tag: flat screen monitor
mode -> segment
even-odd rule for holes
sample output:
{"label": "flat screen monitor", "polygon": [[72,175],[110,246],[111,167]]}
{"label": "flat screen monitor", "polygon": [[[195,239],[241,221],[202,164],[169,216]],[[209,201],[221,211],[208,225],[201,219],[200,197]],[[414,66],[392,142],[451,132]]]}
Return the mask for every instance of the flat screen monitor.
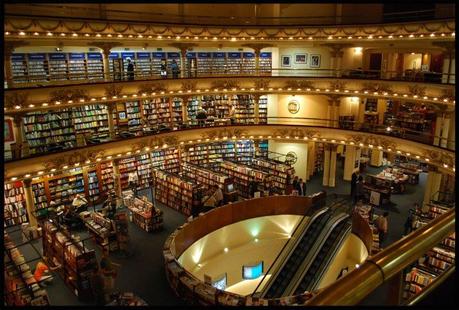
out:
{"label": "flat screen monitor", "polygon": [[227,192],[230,193],[234,191],[234,184],[232,183],[228,184],[227,185]]}
{"label": "flat screen monitor", "polygon": [[263,274],[263,261],[260,262],[255,264],[249,265],[244,265],[243,268],[243,279],[247,279],[245,280],[251,279],[255,279],[259,277]]}
{"label": "flat screen monitor", "polygon": [[212,281],[212,286],[217,289],[221,290],[225,290],[227,286],[227,277],[226,273],[224,274],[216,280],[214,281]]}

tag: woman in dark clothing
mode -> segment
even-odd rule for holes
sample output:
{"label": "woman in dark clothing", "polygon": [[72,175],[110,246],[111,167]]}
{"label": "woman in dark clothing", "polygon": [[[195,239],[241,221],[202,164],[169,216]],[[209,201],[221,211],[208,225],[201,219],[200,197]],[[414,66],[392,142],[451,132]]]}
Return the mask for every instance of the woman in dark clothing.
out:
{"label": "woman in dark clothing", "polygon": [[354,204],[357,200],[362,199],[363,199],[363,186],[364,184],[363,177],[361,176],[358,177],[358,183],[357,181],[354,197]]}
{"label": "woman in dark clothing", "polygon": [[358,178],[356,173],[355,172],[352,174],[351,181],[351,197],[353,201],[354,205],[356,201],[356,188],[357,180]]}

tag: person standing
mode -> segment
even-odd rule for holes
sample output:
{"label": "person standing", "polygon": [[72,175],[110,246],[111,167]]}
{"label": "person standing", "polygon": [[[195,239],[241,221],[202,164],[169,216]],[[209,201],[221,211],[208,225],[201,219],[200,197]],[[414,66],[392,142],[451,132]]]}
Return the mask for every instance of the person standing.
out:
{"label": "person standing", "polygon": [[375,224],[378,230],[379,236],[379,243],[382,248],[383,241],[384,242],[387,235],[388,229],[388,218],[389,214],[386,210],[386,212],[384,212],[382,216],[380,216],[375,220]]}
{"label": "person standing", "polygon": [[167,78],[167,73],[166,60],[164,59],[161,60],[160,71],[160,76],[163,78]]}
{"label": "person standing", "polygon": [[119,267],[120,265],[112,262],[110,258],[109,257],[109,252],[108,248],[104,248],[103,250],[103,254],[100,263],[100,267],[101,273],[104,283],[104,288],[105,300],[108,300],[109,295],[112,293],[115,285],[114,284],[117,273],[114,267]]}
{"label": "person standing", "polygon": [[298,176],[295,176],[292,182],[293,188],[296,189],[297,187],[298,181],[299,183]]}
{"label": "person standing", "polygon": [[355,196],[356,186],[358,178],[356,172],[353,172],[351,178],[351,192],[350,194],[353,201],[355,204],[356,199]]}
{"label": "person standing", "polygon": [[415,227],[415,223],[418,219],[418,218],[422,211],[421,210],[418,203],[414,203],[414,208],[410,209],[409,210],[408,216],[405,222],[404,227],[405,228],[404,235],[407,235],[412,232],[412,231]]}
{"label": "person standing", "polygon": [[137,196],[137,188],[138,176],[136,171],[133,171],[128,174],[128,184],[129,188],[131,188],[135,196],[136,194]]}
{"label": "person standing", "polygon": [[95,304],[98,306],[104,306],[106,303],[105,287],[104,283],[104,279],[100,268],[97,268],[94,272],[91,277],[91,287],[95,300]]}
{"label": "person standing", "polygon": [[127,70],[127,76],[128,80],[134,80],[134,66],[131,60],[132,59],[128,57],[127,59],[126,57],[127,63],[128,61]]}
{"label": "person standing", "polygon": [[172,59],[171,68],[172,74],[174,79],[178,78],[180,71],[180,70],[177,63],[175,59],[173,61]]}
{"label": "person standing", "polygon": [[359,200],[363,199],[363,187],[364,183],[363,178],[360,174],[358,177],[357,183],[354,190],[354,203],[355,203]]}
{"label": "person standing", "polygon": [[306,196],[306,185],[303,181],[302,178],[300,178],[297,184],[297,188],[296,188],[298,192],[298,195],[301,196]]}

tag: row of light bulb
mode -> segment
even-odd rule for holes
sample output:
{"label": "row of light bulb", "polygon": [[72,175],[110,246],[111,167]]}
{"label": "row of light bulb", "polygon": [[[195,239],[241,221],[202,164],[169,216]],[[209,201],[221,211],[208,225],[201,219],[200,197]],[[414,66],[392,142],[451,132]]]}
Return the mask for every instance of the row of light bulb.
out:
{"label": "row of light bulb", "polygon": [[[261,135],[257,137],[250,135],[252,136],[247,137],[243,135],[239,137],[233,136],[230,138],[228,137],[209,139],[210,138],[185,141],[181,141],[180,145],[188,144],[191,145],[204,142],[217,141],[253,139],[273,139],[272,135],[266,136]],[[295,136],[293,137],[276,135],[274,139],[287,140],[293,139],[294,140],[302,140],[306,141],[308,140],[338,144],[346,145],[348,144],[352,146],[356,145],[356,142],[342,140],[338,142],[334,139],[330,139],[313,137],[313,138]],[[95,159],[95,162],[108,161],[117,158],[123,158],[131,155],[134,153],[139,154],[143,151],[137,150],[134,152],[129,151],[129,152],[106,156],[104,159],[100,157]],[[45,172],[40,170],[36,175],[26,174],[23,176],[16,176],[9,179],[14,182],[20,178],[28,179],[29,178],[37,179],[43,176]],[[65,165],[60,168],[60,172],[67,170],[78,168],[84,164],[89,164],[94,163],[89,159],[82,163],[75,163],[71,168],[69,165]],[[412,154],[409,152],[402,152],[399,150],[395,150],[396,155],[402,155],[420,160],[421,160],[421,156]],[[391,148],[384,149],[383,146],[379,146],[375,147],[379,150],[389,152],[393,152]],[[360,142],[357,146],[362,147],[368,146],[372,150],[375,146],[371,144],[366,145]],[[46,173],[53,173],[57,172],[57,168],[52,168]],[[145,147],[143,154],[144,154],[152,149],[149,147]],[[430,158],[424,158],[424,162],[430,162]],[[161,148],[165,149],[169,146],[166,143]],[[449,166],[445,163],[443,163],[443,167],[447,169]],[[157,144],[153,149],[155,150],[160,148]],[[448,168],[454,172],[455,172],[455,167]]]}
{"label": "row of light bulb", "polygon": [[[380,35],[356,36],[331,36],[323,37],[301,36],[295,37],[291,36],[287,37],[259,37],[255,38],[254,36],[248,37],[234,37],[198,36],[180,36],[144,35],[140,34],[136,35],[131,34],[127,35],[119,34],[105,34],[103,35],[99,33],[95,34],[83,33],[85,34],[71,33],[67,33],[63,32],[59,33],[45,32],[47,33],[31,32],[27,33],[23,31],[19,31],[16,35],[23,36],[55,36],[53,35],[64,37],[69,36],[75,38],[80,36],[87,37],[93,36],[97,38],[106,37],[110,38],[115,37],[120,38],[155,39],[159,40],[166,39],[172,39],[179,40],[183,39],[190,40],[227,40],[231,41],[262,40],[322,40],[326,38],[327,40],[356,39],[384,39],[407,38],[411,39],[418,38],[432,38],[455,37],[455,32],[447,33],[434,33],[436,32],[415,35],[415,34],[386,35],[384,36]],[[6,30],[5,36],[11,36],[15,33]]]}
{"label": "row of light bulb", "polygon": [[[145,97],[150,96],[151,97],[165,95],[171,95],[194,94],[204,92],[217,92],[221,91],[217,88],[212,90],[206,89],[203,91],[199,89],[195,90],[188,90],[185,92],[181,90],[175,91],[167,91],[169,92],[162,91],[158,93],[153,92],[149,95],[146,93],[142,93],[142,95],[135,94],[129,95],[111,96],[111,100],[105,96],[97,98],[94,97],[90,99],[90,103],[96,103],[120,100],[130,98]],[[450,102],[450,98],[443,98],[413,95],[393,93],[372,91],[346,90],[335,89],[334,93],[357,94],[367,94],[375,96],[400,97],[410,99],[432,101],[438,102],[439,101],[446,103]],[[271,87],[266,89],[262,88],[257,89],[253,88],[248,89],[244,88],[232,88],[231,90],[225,89],[221,90],[224,92],[233,91],[231,92],[248,91],[288,91],[325,92],[333,92],[333,90],[316,88],[315,90],[308,88],[305,89],[299,88],[294,89],[290,88],[273,88]],[[51,104],[47,102],[41,104],[42,107],[47,107]],[[24,107],[17,105],[13,109],[18,110],[26,107]],[[85,99],[82,98],[77,101],[80,103],[86,103]],[[27,108],[35,108],[36,104],[29,104]],[[62,101],[55,101],[54,105],[61,105]],[[67,104],[72,104],[76,102],[68,99]],[[451,102],[455,105],[455,99]],[[3,111],[7,111],[6,106]]]}

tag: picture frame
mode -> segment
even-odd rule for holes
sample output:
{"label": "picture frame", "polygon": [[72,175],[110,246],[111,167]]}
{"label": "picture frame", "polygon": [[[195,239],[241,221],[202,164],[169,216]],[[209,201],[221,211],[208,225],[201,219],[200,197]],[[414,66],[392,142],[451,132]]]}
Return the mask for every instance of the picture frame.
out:
{"label": "picture frame", "polygon": [[127,117],[126,116],[126,112],[119,112],[119,119],[122,120],[126,119]]}
{"label": "picture frame", "polygon": [[282,55],[281,58],[281,66],[284,67],[291,67],[291,55]]}
{"label": "picture frame", "polygon": [[309,63],[310,68],[320,68],[321,60],[321,55],[317,54],[311,54],[310,57],[310,65]]}
{"label": "picture frame", "polygon": [[13,124],[11,119],[5,119],[4,122],[4,142],[13,142],[15,141],[13,128]]}
{"label": "picture frame", "polygon": [[295,54],[295,64],[307,64],[307,62],[308,54],[306,53],[302,53],[304,54]]}

